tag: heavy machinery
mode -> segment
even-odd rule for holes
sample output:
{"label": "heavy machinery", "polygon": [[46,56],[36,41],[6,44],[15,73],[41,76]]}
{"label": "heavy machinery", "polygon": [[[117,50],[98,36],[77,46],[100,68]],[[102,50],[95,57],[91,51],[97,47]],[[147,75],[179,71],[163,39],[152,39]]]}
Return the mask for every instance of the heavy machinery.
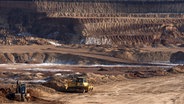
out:
{"label": "heavy machinery", "polygon": [[65,85],[65,87],[66,91],[73,92],[80,92],[84,93],[90,91],[94,90],[93,89],[93,86],[89,84],[85,77],[79,77],[72,79],[72,81],[67,82]]}
{"label": "heavy machinery", "polygon": [[19,101],[29,101],[31,97],[29,93],[27,93],[26,84],[22,84],[21,82],[17,81],[16,89],[16,93],[14,93],[14,98],[12,99]]}

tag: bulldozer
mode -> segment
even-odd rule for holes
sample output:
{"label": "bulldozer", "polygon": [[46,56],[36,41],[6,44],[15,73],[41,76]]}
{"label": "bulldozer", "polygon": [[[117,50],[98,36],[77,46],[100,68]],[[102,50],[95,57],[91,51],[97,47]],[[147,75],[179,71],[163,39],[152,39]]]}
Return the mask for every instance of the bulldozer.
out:
{"label": "bulldozer", "polygon": [[78,78],[74,78],[70,81],[65,84],[65,90],[68,92],[80,92],[84,93],[90,91],[91,91],[93,90],[93,86],[89,84],[86,78],[87,77],[76,77]]}

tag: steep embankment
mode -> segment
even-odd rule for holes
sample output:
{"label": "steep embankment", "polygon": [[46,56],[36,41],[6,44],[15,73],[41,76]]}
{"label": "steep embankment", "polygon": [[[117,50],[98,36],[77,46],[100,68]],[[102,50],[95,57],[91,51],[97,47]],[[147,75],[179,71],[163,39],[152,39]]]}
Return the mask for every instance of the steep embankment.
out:
{"label": "steep embankment", "polygon": [[184,29],[183,20],[183,16],[184,10],[181,8],[184,4],[184,2],[178,1],[167,1],[167,3],[159,1],[145,1],[142,3],[144,1],[123,1],[125,0],[117,1],[91,1],[93,2],[81,1],[75,2],[72,0],[70,1],[59,1],[61,2],[53,1],[0,1],[1,15],[4,13],[3,19],[4,21],[2,27],[6,29],[15,31],[17,33],[27,32],[39,37],[56,39],[61,41],[61,43],[77,43],[94,44],[101,45],[124,46],[134,47],[151,46],[158,46],[158,44],[163,44],[164,46],[168,46],[171,44],[183,44],[183,34]]}
{"label": "steep embankment", "polygon": [[[75,25],[76,25],[80,24],[77,19],[61,18],[63,19],[57,18],[48,18],[42,13],[36,13],[32,11],[28,10],[18,9],[1,9],[0,12],[0,44],[5,45],[26,45],[31,44],[29,41],[32,41],[32,45],[33,44],[37,42],[39,43],[42,41],[46,41],[45,39],[51,39],[59,41],[64,44],[79,44],[84,38],[81,34],[77,34],[74,29]],[[41,41],[40,42],[36,41],[40,39],[36,39],[36,38],[40,38]]]}
{"label": "steep embankment", "polygon": [[181,48],[176,48],[173,50],[169,48],[164,48],[153,51],[152,50],[151,52],[152,48],[150,48],[150,51],[146,50],[148,48],[140,50],[132,49],[126,49],[110,48],[106,47],[106,48],[102,47],[90,46],[83,46],[85,47],[79,46],[63,46],[57,47],[49,45],[43,47],[43,45],[31,45],[29,46],[0,46],[1,50],[0,51],[0,62],[1,64],[8,63],[49,63],[70,64],[80,64],[80,65],[107,64],[111,65],[116,64],[133,64],[154,63],[159,63],[159,62],[163,63],[165,62],[182,63],[183,58],[182,57],[183,53],[182,53],[184,50]]}
{"label": "steep embankment", "polygon": [[[19,1],[0,1],[0,44],[3,45],[48,45],[55,41],[62,44],[80,44],[95,45],[91,47],[86,46],[89,49],[85,53],[75,49],[68,49],[62,48],[56,51],[47,49],[43,51],[34,51],[36,47],[32,47],[27,51],[17,52],[16,49],[11,51],[1,52],[1,63],[43,63],[47,62],[56,63],[89,64],[128,63],[151,62],[179,62],[176,60],[184,60],[173,53],[177,53],[177,51],[173,52],[161,50],[151,51],[143,52],[138,48],[151,46],[154,47],[180,47],[184,44],[184,11],[182,7],[184,2],[178,1],[167,1],[167,3],[159,1],[148,1],[143,3],[143,1],[128,1],[124,0],[118,1],[94,1],[90,2],[84,1],[73,2],[73,0],[69,1]],[[98,50],[96,53],[91,53],[96,45]],[[110,46],[110,49],[102,49],[98,46],[106,47]],[[128,48],[132,47],[135,49],[125,49]],[[71,45],[67,48],[73,48]],[[184,51],[179,48],[178,51]],[[82,45],[78,47],[86,47]],[[81,48],[82,51],[85,48]]]}

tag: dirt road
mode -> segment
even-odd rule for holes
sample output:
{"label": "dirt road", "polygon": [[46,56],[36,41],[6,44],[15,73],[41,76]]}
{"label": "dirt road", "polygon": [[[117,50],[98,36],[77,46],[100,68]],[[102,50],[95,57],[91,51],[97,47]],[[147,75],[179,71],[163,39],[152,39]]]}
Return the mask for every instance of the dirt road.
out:
{"label": "dirt road", "polygon": [[126,80],[119,82],[110,83],[103,85],[97,86],[96,85],[94,90],[92,93],[82,94],[70,94],[72,93],[66,94],[61,94],[49,95],[42,98],[48,100],[65,102],[67,104],[183,104],[184,102],[184,85],[183,81],[184,77],[183,74],[179,74],[181,75],[176,75],[161,77],[150,78],[144,79]]}

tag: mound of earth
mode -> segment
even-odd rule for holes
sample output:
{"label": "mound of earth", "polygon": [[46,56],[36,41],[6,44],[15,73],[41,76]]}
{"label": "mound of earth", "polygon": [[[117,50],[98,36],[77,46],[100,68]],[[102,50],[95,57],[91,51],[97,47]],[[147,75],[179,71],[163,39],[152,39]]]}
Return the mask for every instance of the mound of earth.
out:
{"label": "mound of earth", "polygon": [[181,66],[176,66],[168,70],[168,72],[173,73],[184,73],[184,66],[183,66],[179,65]]}

